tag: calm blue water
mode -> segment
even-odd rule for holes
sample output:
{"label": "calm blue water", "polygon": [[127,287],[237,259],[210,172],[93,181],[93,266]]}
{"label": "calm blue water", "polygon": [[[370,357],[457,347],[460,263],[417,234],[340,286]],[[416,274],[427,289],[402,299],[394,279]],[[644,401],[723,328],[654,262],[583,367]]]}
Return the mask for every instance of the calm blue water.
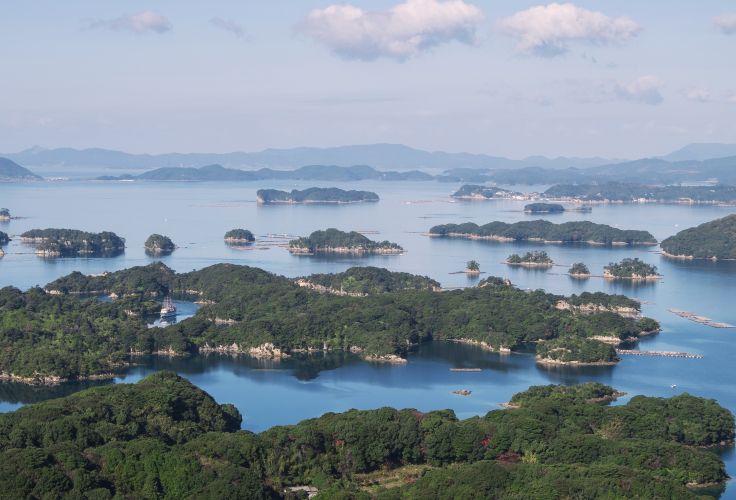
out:
{"label": "calm blue water", "polygon": [[[153,262],[143,251],[143,242],[153,231],[170,236],[180,248],[161,260],[178,271],[188,271],[223,261],[250,265],[288,276],[340,271],[355,265],[372,265],[434,277],[446,287],[470,286],[477,282],[457,272],[469,258],[479,261],[484,272],[510,278],[517,286],[567,294],[587,290],[624,294],[644,300],[643,312],[661,321],[663,333],[640,342],[640,349],[689,351],[705,355],[701,360],[627,357],[615,367],[577,368],[540,368],[529,355],[500,356],[467,346],[436,344],[422,347],[404,366],[373,365],[345,355],[294,359],[279,363],[217,356],[181,360],[149,359],[116,381],[132,382],[155,370],[173,368],[222,402],[233,402],[245,416],[244,427],[256,431],[333,411],[384,406],[413,407],[423,410],[453,408],[461,418],[486,413],[530,385],[598,380],[635,395],[668,396],[682,392],[712,398],[736,412],[733,361],[736,357],[736,329],[720,330],[692,323],[668,312],[669,307],[689,310],[736,325],[735,290],[736,262],[678,262],[663,259],[654,248],[596,248],[583,246],[525,245],[429,238],[421,234],[435,224],[470,221],[482,224],[493,220],[514,221],[535,219],[522,213],[523,201],[454,202],[448,197],[459,185],[430,182],[417,184],[368,182],[346,184],[290,181],[247,183],[113,183],[69,181],[38,184],[0,184],[0,206],[6,206],[19,218],[0,225],[11,237],[31,228],[66,227],[95,231],[111,230],[126,238],[126,254],[112,259],[60,259],[48,261],[36,257],[30,248],[14,241],[5,247],[6,256],[0,260],[0,286],[13,285],[22,288],[44,284],[74,270],[95,274]],[[369,237],[399,242],[408,252],[401,256],[316,258],[291,256],[282,246],[260,243],[247,250],[231,249],[222,243],[224,232],[241,226],[262,237],[270,233],[302,235],[328,227],[379,232]],[[735,208],[649,205],[596,206],[591,214],[569,213],[545,217],[556,222],[585,219],[628,229],[646,229],[660,240],[685,228],[735,212]],[[380,203],[342,206],[258,206],[254,201],[257,188],[303,188],[315,185],[371,190],[381,195]],[[657,265],[664,278],[661,283],[638,285],[606,282],[602,279],[575,281],[564,275],[567,265],[582,260],[597,274],[607,263],[631,256]],[[72,384],[58,388],[34,388],[0,383],[0,411],[8,411],[26,403],[52,397],[94,384]],[[508,267],[502,263],[510,253],[543,248],[561,266],[545,271]],[[450,366],[483,366],[481,373],[452,373]],[[731,474],[736,476],[736,459],[731,452],[725,457]],[[461,387],[474,391],[467,398],[450,393]]]}

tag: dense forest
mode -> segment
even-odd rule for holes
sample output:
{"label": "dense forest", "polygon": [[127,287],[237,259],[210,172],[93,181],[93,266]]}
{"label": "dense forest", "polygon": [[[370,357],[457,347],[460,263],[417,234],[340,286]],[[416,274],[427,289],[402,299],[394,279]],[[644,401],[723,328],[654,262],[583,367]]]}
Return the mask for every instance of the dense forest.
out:
{"label": "dense forest", "polygon": [[510,265],[520,265],[541,266],[548,267],[554,265],[553,261],[545,251],[531,251],[524,254],[525,255],[513,254],[507,258],[506,263]]}
{"label": "dense forest", "polygon": [[125,240],[112,232],[93,233],[77,230],[48,228],[50,229],[35,229],[27,231],[21,234],[21,241],[35,245],[36,253],[45,257],[74,257],[78,256],[93,257],[114,257],[124,252],[125,246]]}
{"label": "dense forest", "polygon": [[558,224],[543,220],[523,221],[510,224],[498,221],[479,226],[475,223],[449,224],[435,226],[430,229],[430,234],[435,236],[473,238],[503,241],[542,241],[552,243],[581,243],[605,245],[621,244],[634,245],[653,245],[658,242],[649,232],[636,230],[623,230],[603,224],[599,224],[588,221],[577,221]]}
{"label": "dense forest", "polygon": [[588,276],[591,274],[589,269],[586,264],[581,262],[578,262],[571,265],[569,269],[568,274],[572,276]]}
{"label": "dense forest", "polygon": [[158,234],[151,234],[144,243],[145,252],[152,255],[166,255],[172,253],[176,248],[176,246],[170,238],[166,236]]}
{"label": "dense forest", "polygon": [[[48,284],[45,290],[35,288],[25,292],[9,287],[0,291],[0,372],[43,382],[43,377],[82,378],[108,373],[123,368],[131,351],[138,353],[174,352],[191,355],[206,347],[226,346],[230,352],[252,354],[251,349],[271,343],[282,353],[311,349],[358,350],[366,356],[405,356],[415,346],[426,341],[460,339],[483,343],[495,349],[523,350],[538,342],[564,336],[579,337],[585,344],[598,335],[635,340],[641,333],[657,330],[656,320],[620,316],[611,312],[621,306],[638,312],[639,305],[626,297],[599,293],[567,297],[536,291],[523,291],[498,278],[483,279],[476,287],[442,292],[434,291],[436,283],[426,278],[359,268],[334,276],[318,275],[304,279],[335,289],[345,285],[368,295],[359,297],[325,293],[299,285],[297,281],[246,266],[220,264],[188,273],[176,274],[161,263],[95,276],[86,276],[76,272]],[[164,328],[148,328],[145,317],[161,307],[156,301],[167,295],[195,298],[205,303],[193,317]],[[115,300],[102,303],[84,294],[114,294]],[[566,310],[557,307],[561,301],[575,306]]]}
{"label": "dense forest", "polygon": [[612,263],[604,267],[604,277],[618,279],[657,279],[660,277],[656,266],[651,265],[637,258],[626,258],[617,263]]}
{"label": "dense forest", "polygon": [[734,441],[734,416],[714,401],[683,394],[666,399],[637,396],[624,405],[609,406],[604,403],[618,396],[612,388],[598,384],[534,387],[513,397],[509,409],[493,410],[483,416],[459,420],[451,409],[424,413],[413,409],[351,410],[341,414],[330,413],[292,425],[275,427],[258,434],[239,430],[243,417],[232,405],[217,403],[206,393],[171,372],[156,373],[133,385],[123,384],[95,388],[0,415],[0,486],[5,494],[15,498],[251,498],[256,499],[305,498],[307,488],[324,498],[387,499],[451,498],[697,498],[690,486],[724,483],[727,478],[722,460],[704,447]]}
{"label": "dense forest", "polygon": [[345,190],[338,188],[325,188],[313,187],[302,190],[295,189],[290,192],[272,189],[262,189],[257,191],[257,201],[262,204],[281,203],[345,203],[368,202],[376,202],[380,200],[376,193],[367,191]]}
{"label": "dense forest", "polygon": [[702,259],[736,259],[736,214],[734,214],[681,231],[675,235],[662,241],[661,246],[668,256]]}
{"label": "dense forest", "polygon": [[640,184],[613,182],[598,184],[563,184],[552,186],[544,192],[544,196],[552,198],[572,198],[583,201],[602,201],[635,202],[641,201],[669,203],[679,202],[694,203],[736,202],[736,186],[721,185],[709,186],[649,186]]}
{"label": "dense forest", "polygon": [[5,245],[9,243],[10,242],[10,238],[8,234],[2,231],[0,231],[0,245]]}
{"label": "dense forest", "polygon": [[315,231],[308,237],[301,237],[289,242],[289,251],[293,253],[303,253],[310,254],[323,252],[350,253],[364,254],[377,253],[395,254],[403,252],[403,248],[395,243],[387,241],[378,242],[371,240],[362,234],[354,231],[346,232],[333,228]]}
{"label": "dense forest", "polygon": [[251,243],[255,241],[255,237],[250,230],[242,229],[233,229],[226,232],[224,236],[224,240],[226,243],[239,244],[246,244]]}
{"label": "dense forest", "polygon": [[457,198],[489,199],[497,198],[509,198],[515,194],[519,194],[502,188],[479,185],[464,185],[450,196]]}
{"label": "dense forest", "polygon": [[563,205],[552,203],[543,203],[533,203],[525,205],[524,210],[525,213],[537,214],[550,213],[561,213],[565,211],[565,209]]}
{"label": "dense forest", "polygon": [[5,221],[10,220],[11,216],[10,210],[7,208],[0,208],[0,220]]}

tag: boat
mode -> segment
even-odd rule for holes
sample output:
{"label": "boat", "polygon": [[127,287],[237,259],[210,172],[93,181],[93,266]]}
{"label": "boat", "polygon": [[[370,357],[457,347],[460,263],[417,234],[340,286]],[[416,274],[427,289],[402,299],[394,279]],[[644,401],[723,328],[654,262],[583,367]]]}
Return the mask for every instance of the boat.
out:
{"label": "boat", "polygon": [[173,303],[170,296],[167,296],[164,300],[160,312],[160,316],[161,320],[168,320],[175,319],[177,314],[177,310],[175,305]]}

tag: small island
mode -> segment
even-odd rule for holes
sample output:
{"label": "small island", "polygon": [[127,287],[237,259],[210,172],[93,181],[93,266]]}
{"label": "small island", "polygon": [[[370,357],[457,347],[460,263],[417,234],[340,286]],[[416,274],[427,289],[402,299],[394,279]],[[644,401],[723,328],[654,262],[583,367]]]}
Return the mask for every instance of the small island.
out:
{"label": "small island", "polygon": [[325,188],[314,187],[303,190],[293,190],[290,192],[272,189],[262,189],[257,191],[257,202],[260,204],[296,204],[319,203],[346,204],[350,203],[373,202],[379,201],[379,197],[376,193],[367,191],[347,190],[336,188]]}
{"label": "small island", "polygon": [[481,275],[480,274],[480,266],[478,262],[474,260],[471,260],[467,262],[466,267],[464,271],[466,275],[475,276]]}
{"label": "small island", "polygon": [[591,274],[587,265],[581,262],[573,264],[570,268],[568,272],[569,276],[575,279],[585,279],[590,278]]}
{"label": "small island", "polygon": [[0,231],[0,245],[5,245],[9,243],[10,242],[10,238],[8,234],[2,231]]}
{"label": "small island", "polygon": [[551,267],[555,264],[553,261],[545,251],[531,251],[533,252],[528,252],[522,256],[516,253],[509,256],[506,261],[506,264],[512,266],[528,267],[533,268],[546,268]]}
{"label": "small island", "polygon": [[355,231],[346,232],[333,228],[313,232],[309,237],[302,237],[289,242],[289,251],[294,254],[309,255],[317,253],[338,253],[362,255],[375,254],[395,255],[403,253],[403,248],[397,244],[389,241],[376,242]]}
{"label": "small island", "polygon": [[252,243],[255,241],[255,237],[251,231],[244,229],[233,229],[226,232],[224,236],[224,240],[227,244],[234,245],[247,245]]}
{"label": "small island", "polygon": [[65,257],[114,257],[124,252],[125,246],[125,240],[112,232],[92,233],[78,230],[50,228],[46,229],[35,229],[21,233],[21,242],[28,244],[35,245],[37,255],[48,258]]}
{"label": "small island", "polygon": [[708,222],[692,228],[686,229],[662,241],[661,246],[664,256],[677,259],[687,259],[736,260],[736,213],[725,217]]}
{"label": "small island", "polygon": [[11,218],[11,214],[9,209],[7,208],[0,208],[0,221],[9,221]]}
{"label": "small island", "polygon": [[605,342],[589,338],[582,338],[575,336],[560,336],[560,337],[538,343],[536,349],[536,361],[541,364],[556,365],[615,365],[619,360],[614,346]]}
{"label": "small island", "polygon": [[736,186],[725,185],[705,186],[685,186],[681,185],[653,186],[635,183],[613,182],[606,182],[598,184],[557,184],[547,189],[542,195],[546,199],[592,203],[598,204],[617,203],[658,203],[681,204],[731,204],[736,203]]}
{"label": "small island", "polygon": [[163,255],[170,255],[177,247],[169,237],[158,234],[151,234],[144,244],[145,250],[147,254],[156,256]]}
{"label": "small island", "polygon": [[562,213],[566,210],[563,205],[554,203],[544,203],[541,202],[528,204],[524,207],[524,212],[530,214],[547,214]]}
{"label": "small island", "polygon": [[657,245],[657,240],[649,232],[637,230],[623,230],[603,224],[599,224],[588,221],[577,221],[558,224],[543,220],[523,221],[511,224],[496,221],[480,226],[474,223],[446,224],[432,227],[429,232],[429,236],[489,240],[503,242],[526,241],[544,243],[567,244],[572,243],[605,246]]}
{"label": "small island", "polygon": [[450,196],[454,198],[476,200],[506,199],[510,199],[516,196],[522,196],[521,194],[501,188],[478,185],[464,185]]}
{"label": "small island", "polygon": [[626,258],[618,263],[611,263],[604,268],[604,278],[618,280],[623,279],[637,281],[658,281],[661,277],[657,271],[657,267],[646,263],[637,258]]}

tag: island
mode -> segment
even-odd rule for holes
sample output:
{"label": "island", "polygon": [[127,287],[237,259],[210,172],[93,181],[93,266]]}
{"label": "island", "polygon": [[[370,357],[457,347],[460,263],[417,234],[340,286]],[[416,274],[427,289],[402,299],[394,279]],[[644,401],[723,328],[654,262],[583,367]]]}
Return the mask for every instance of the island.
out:
{"label": "island", "polygon": [[163,255],[170,255],[176,248],[176,246],[170,238],[166,236],[158,234],[151,234],[144,243],[144,247],[147,254],[156,256]]}
{"label": "island", "polygon": [[21,242],[35,246],[37,255],[48,258],[65,257],[116,257],[125,251],[125,240],[112,232],[92,233],[80,230],[47,228],[49,229],[35,229],[27,231],[21,234]]}
{"label": "island", "polygon": [[587,265],[581,262],[577,262],[579,263],[575,263],[569,268],[568,273],[569,276],[575,279],[585,279],[590,278],[591,274]]}
{"label": "island", "polygon": [[677,259],[687,259],[736,260],[736,213],[728,216],[705,223],[693,228],[686,229],[662,241],[661,246],[664,256]]}
{"label": "island", "polygon": [[352,267],[342,273],[322,274],[316,274],[306,277],[299,278],[295,281],[299,286],[306,287],[320,292],[338,295],[365,296],[373,294],[410,290],[420,290],[441,291],[440,283],[426,276],[421,276],[400,272],[392,272],[383,268],[369,267]]}
{"label": "island", "polygon": [[646,263],[637,258],[626,258],[618,263],[611,263],[604,268],[604,278],[618,280],[623,279],[637,281],[658,281],[661,277],[657,271],[657,267]]}
{"label": "island", "polygon": [[520,195],[520,193],[513,192],[502,188],[479,185],[472,185],[468,184],[463,186],[450,196],[454,198],[476,200],[505,199],[510,199]]}
{"label": "island", "polygon": [[7,208],[0,208],[0,221],[9,221],[11,218],[11,214],[9,209]]}
{"label": "island", "polygon": [[542,196],[548,198],[575,201],[583,201],[587,203],[659,203],[682,204],[729,204],[736,203],[736,186],[722,185],[690,186],[673,185],[663,186],[652,186],[634,183],[612,182],[606,182],[599,184],[558,184],[547,189]]}
{"label": "island", "polygon": [[503,242],[526,241],[532,242],[565,244],[574,243],[593,245],[626,246],[641,245],[656,245],[657,241],[649,232],[637,230],[623,230],[603,224],[599,224],[588,221],[579,221],[557,224],[543,220],[523,221],[511,224],[497,221],[480,226],[474,223],[446,224],[432,227],[429,232],[429,236],[489,240]]}
{"label": "island", "polygon": [[559,204],[538,202],[525,205],[524,210],[525,213],[534,214],[545,214],[562,213],[565,211],[565,207]]}
{"label": "island", "polygon": [[337,188],[324,188],[314,187],[303,190],[297,190],[295,189],[290,192],[271,189],[262,189],[257,191],[257,202],[260,204],[287,204],[328,203],[341,204],[369,202],[376,202],[380,200],[376,193],[367,191],[345,190]]}
{"label": "island", "polygon": [[224,236],[224,240],[227,244],[234,245],[245,245],[253,243],[255,241],[255,237],[251,231],[244,229],[233,229],[226,232]]}
{"label": "island", "polygon": [[0,156],[0,181],[36,181],[43,180],[41,177],[11,160]]}
{"label": "island", "polygon": [[290,241],[288,249],[292,254],[309,255],[320,253],[337,253],[363,255],[375,254],[392,255],[400,254],[404,252],[403,248],[397,244],[389,241],[376,242],[355,231],[346,232],[333,228],[313,232],[309,237],[303,237]]}
{"label": "island", "polygon": [[466,266],[464,271],[466,275],[475,276],[480,275],[480,266],[478,262],[474,260],[472,260],[467,262]]}
{"label": "island", "polygon": [[4,245],[8,244],[11,240],[8,234],[2,231],[0,231],[0,245]]}
{"label": "island", "polygon": [[123,383],[84,390],[72,395],[32,404],[0,416],[0,488],[11,498],[209,498],[294,499],[318,495],[328,498],[616,498],[698,498],[699,486],[722,487],[728,479],[722,458],[708,448],[733,445],[735,416],[716,401],[686,394],[666,398],[635,396],[623,405],[608,404],[623,393],[603,384],[533,386],[513,396],[505,408],[494,409],[481,416],[459,419],[453,410],[382,409],[333,412],[290,425],[279,425],[258,433],[241,430],[243,415],[233,404],[219,404],[211,395],[171,371],[160,371],[133,384]]}
{"label": "island", "polygon": [[506,264],[512,266],[517,266],[533,268],[548,268],[554,265],[553,261],[545,251],[531,251],[521,256],[515,253],[509,256],[506,261]]}

